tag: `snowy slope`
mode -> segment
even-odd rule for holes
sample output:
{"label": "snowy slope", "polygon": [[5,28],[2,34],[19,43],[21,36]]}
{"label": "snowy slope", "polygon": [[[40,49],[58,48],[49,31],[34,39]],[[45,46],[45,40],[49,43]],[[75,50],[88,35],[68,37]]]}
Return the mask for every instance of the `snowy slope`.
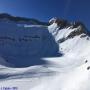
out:
{"label": "snowy slope", "polygon": [[30,26],[27,25],[23,26],[19,26],[15,23],[1,21],[0,24],[0,56],[1,56],[5,59],[12,65],[16,67],[22,67],[40,64],[44,63],[44,61],[40,60],[40,58],[45,57],[57,56],[59,49],[59,48],[53,37],[46,28],[46,27],[32,25]]}
{"label": "snowy slope", "polygon": [[[8,30],[7,34],[9,34],[10,36],[10,32],[12,32],[11,35],[17,37],[22,36],[26,33],[26,35],[30,35],[34,34],[39,36],[40,37],[38,41],[33,41],[31,44],[27,43],[24,42],[23,45],[21,44],[22,48],[20,50],[20,46],[18,49],[18,46],[20,43],[16,43],[17,45],[13,47],[13,45],[7,49],[5,48],[0,49],[2,52],[0,51],[3,55],[1,55],[2,59],[1,57],[0,62],[4,60],[5,64],[1,63],[0,68],[0,87],[8,87],[12,89],[14,87],[18,88],[15,90],[90,90],[90,84],[89,86],[90,80],[90,69],[89,71],[90,65],[90,54],[89,56],[90,50],[90,37],[85,33],[78,34],[72,37],[73,38],[69,37],[72,32],[75,31],[82,29],[81,26],[77,26],[76,28],[72,28],[72,26],[64,27],[65,28],[60,28],[56,22],[54,18],[54,22],[51,25],[47,27],[38,25],[27,25],[21,26],[23,25],[18,26],[16,23],[12,24],[15,26],[10,25],[10,23],[8,24],[0,22],[0,30],[3,29],[2,34],[2,35],[6,35],[6,30]],[[32,64],[26,68],[25,65],[21,65],[24,67],[20,68],[14,68],[9,66],[9,68],[6,64],[6,58],[2,56],[4,55],[8,55],[5,53],[9,51],[10,56],[11,55],[15,55],[15,52],[12,53],[12,51],[18,50],[19,48],[19,52],[21,55],[20,59],[19,61],[19,57],[14,57],[13,60],[12,59],[8,58],[9,59],[8,62],[9,64],[7,65],[11,64],[11,61],[9,61],[10,60],[12,60],[14,64],[17,66],[19,65],[20,67],[20,63],[22,63],[21,59],[27,62],[33,59],[35,64]],[[25,56],[25,59],[21,58],[24,55],[28,56],[26,55],[29,54],[29,56],[27,60]],[[21,51],[23,47],[28,47]],[[7,25],[6,29],[3,25]],[[35,62],[38,61],[39,63],[39,64]],[[40,61],[44,62],[42,63],[40,63]],[[13,48],[13,49],[10,48],[14,47]],[[39,58],[39,60],[36,59]],[[28,48],[28,53],[27,51]],[[19,62],[14,62],[17,61]],[[12,30],[13,28],[13,32]]]}

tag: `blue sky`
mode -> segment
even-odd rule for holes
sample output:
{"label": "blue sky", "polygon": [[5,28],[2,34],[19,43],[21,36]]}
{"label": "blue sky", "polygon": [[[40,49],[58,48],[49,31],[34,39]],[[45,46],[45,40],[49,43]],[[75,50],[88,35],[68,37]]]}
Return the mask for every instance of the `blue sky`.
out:
{"label": "blue sky", "polygon": [[50,18],[55,17],[65,18],[65,19],[73,21],[75,20],[79,20],[84,22],[89,29],[90,27],[90,19],[89,21],[90,17],[90,0],[0,0],[0,13],[9,13],[13,15],[27,17],[34,18],[44,21],[48,21]]}

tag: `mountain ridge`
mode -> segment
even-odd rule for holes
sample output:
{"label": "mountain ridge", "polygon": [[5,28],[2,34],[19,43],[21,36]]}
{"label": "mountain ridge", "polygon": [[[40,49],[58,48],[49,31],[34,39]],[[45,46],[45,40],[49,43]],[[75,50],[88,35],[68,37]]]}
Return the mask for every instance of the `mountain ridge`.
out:
{"label": "mountain ridge", "polygon": [[[59,30],[62,30],[66,28],[67,30],[67,28],[72,29],[76,29],[72,31],[66,38],[66,39],[75,37],[76,36],[83,34],[84,34],[86,35],[82,35],[81,38],[86,36],[90,36],[90,32],[85,25],[81,22],[80,21],[70,22],[66,20],[57,18],[55,18],[57,17],[53,18],[49,21],[50,25],[55,24],[53,23],[57,24],[57,28],[56,28],[58,33]],[[65,40],[65,38],[62,39]]]}
{"label": "mountain ridge", "polygon": [[20,22],[24,22],[30,24],[31,23],[35,25],[48,25],[48,22],[42,22],[36,19],[23,17],[15,16],[13,16],[7,13],[0,13],[0,19],[3,20],[8,20],[19,23]]}

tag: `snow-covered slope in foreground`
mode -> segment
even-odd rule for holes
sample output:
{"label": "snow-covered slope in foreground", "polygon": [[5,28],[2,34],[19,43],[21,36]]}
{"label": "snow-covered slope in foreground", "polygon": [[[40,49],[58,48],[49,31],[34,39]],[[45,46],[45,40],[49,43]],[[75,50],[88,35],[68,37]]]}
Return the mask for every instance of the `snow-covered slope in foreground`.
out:
{"label": "snow-covered slope in foreground", "polygon": [[[90,50],[90,39],[87,33],[82,32],[83,27],[79,25],[79,26],[73,28],[73,26],[70,26],[62,28],[59,26],[57,24],[54,19],[54,21],[51,25],[47,27],[43,27],[43,28],[47,28],[48,30],[52,35],[55,39],[56,42],[59,46],[59,53],[62,53],[62,56],[58,57],[49,57],[43,58],[42,56],[42,60],[46,62],[46,64],[30,66],[31,67],[21,68],[15,68],[7,67],[3,65],[0,66],[0,87],[4,88],[7,87],[11,88],[11,90],[12,90],[13,87],[15,90],[90,90],[90,84],[89,86],[90,80],[90,54],[89,56]],[[34,26],[28,25],[30,26],[24,27],[30,29],[30,27],[34,27],[41,28],[41,26],[37,26],[33,25]],[[78,32],[79,31],[81,32]]]}

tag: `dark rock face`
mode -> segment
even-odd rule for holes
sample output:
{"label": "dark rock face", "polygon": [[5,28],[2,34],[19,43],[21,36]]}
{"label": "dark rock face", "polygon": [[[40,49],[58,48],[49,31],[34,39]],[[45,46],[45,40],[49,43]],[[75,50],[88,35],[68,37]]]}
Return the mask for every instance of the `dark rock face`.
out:
{"label": "dark rock face", "polygon": [[77,28],[77,30],[75,30],[68,35],[68,38],[73,38],[73,37],[81,35],[80,39],[81,38],[86,37],[86,36],[90,36],[90,31],[88,31],[86,27],[82,22],[78,21],[79,22],[74,22],[72,25],[72,29]]}
{"label": "dark rock face", "polygon": [[86,28],[84,24],[83,23],[79,21],[75,21],[73,24],[73,28],[77,28],[79,26],[83,26],[81,27]]}
{"label": "dark rock face", "polygon": [[66,39],[67,38],[62,38],[58,40],[58,43],[63,43]]}
{"label": "dark rock face", "polygon": [[89,67],[88,65],[87,70],[90,70],[90,66]]}
{"label": "dark rock face", "polygon": [[73,38],[74,37],[82,34],[86,32],[85,31],[83,28],[80,28],[70,33],[67,38]]}

